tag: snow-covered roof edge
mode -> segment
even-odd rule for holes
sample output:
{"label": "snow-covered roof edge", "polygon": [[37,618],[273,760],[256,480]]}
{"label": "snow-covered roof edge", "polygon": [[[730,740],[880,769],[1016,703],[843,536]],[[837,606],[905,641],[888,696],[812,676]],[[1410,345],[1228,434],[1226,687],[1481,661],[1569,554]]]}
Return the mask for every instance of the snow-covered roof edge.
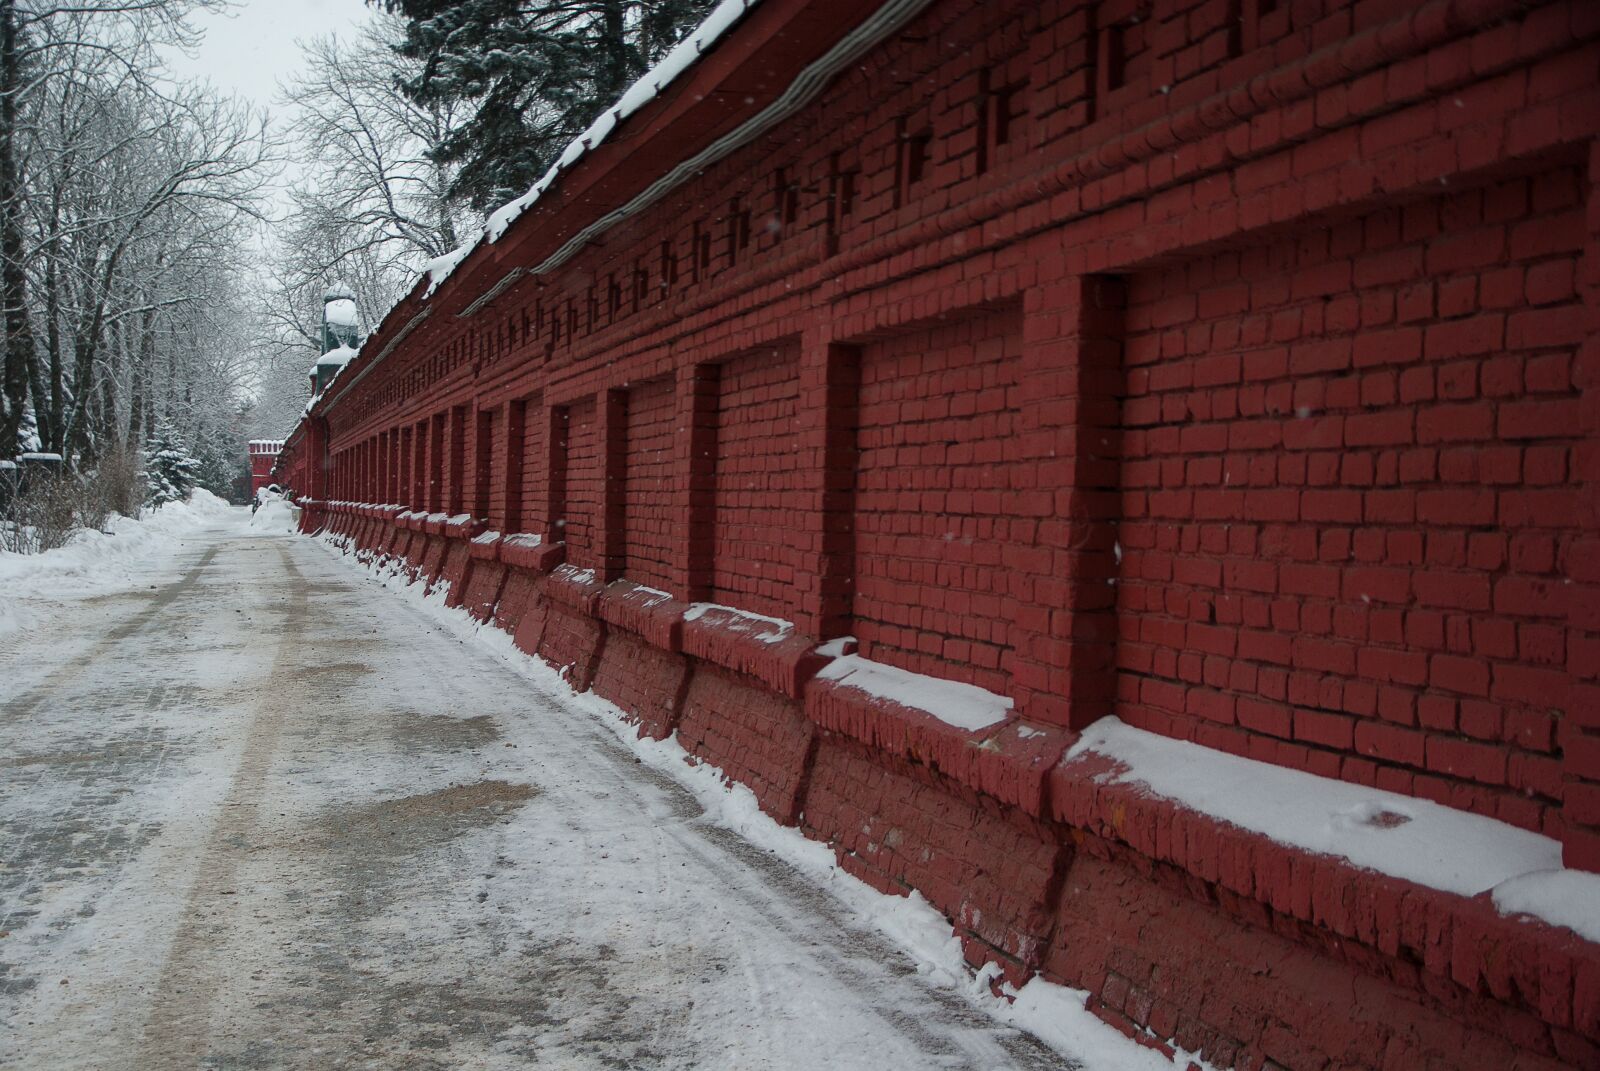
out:
{"label": "snow-covered roof edge", "polygon": [[623,120],[657,97],[663,90],[688,69],[749,10],[755,7],[760,0],[722,0],[699,26],[622,94],[618,101],[599,115],[586,131],[570,142],[552,166],[524,194],[491,213],[482,228],[458,248],[426,263],[423,270],[429,281],[423,298],[429,297],[480,244],[496,242],[554,183],[559,174],[602,143]]}
{"label": "snow-covered roof edge", "polygon": [[[535,268],[516,267],[456,315],[471,315],[525,273],[551,271],[596,234],[652,204],[671,189],[795,113],[818,94],[832,78],[930,4],[933,0],[878,0],[860,24],[843,34],[826,53],[804,68],[778,97],[745,123],[680,162],[630,202],[596,219]],[[351,391],[435,310],[428,298],[489,234],[487,227],[465,245],[431,263],[442,269],[436,282],[431,271],[400,304],[389,310],[368,343],[352,377],[338,390],[330,388],[307,404],[307,415],[316,408],[329,409]],[[631,105],[636,110],[666,87],[663,70],[678,76],[739,21],[739,15],[754,8],[759,0],[725,0],[699,28],[636,85],[651,85],[652,93]],[[585,142],[586,135],[577,139],[553,168],[526,195],[501,210],[515,209],[515,215],[508,213],[495,240],[551,186],[558,171],[569,169],[599,141]],[[389,317],[403,305],[415,311],[397,330],[387,331]],[[617,123],[602,116],[596,123],[610,133]],[[683,55],[681,70],[672,68],[673,56]],[[726,23],[719,24],[718,15],[730,11]],[[620,114],[620,101],[609,113]],[[370,344],[376,340],[383,344],[374,350]]]}

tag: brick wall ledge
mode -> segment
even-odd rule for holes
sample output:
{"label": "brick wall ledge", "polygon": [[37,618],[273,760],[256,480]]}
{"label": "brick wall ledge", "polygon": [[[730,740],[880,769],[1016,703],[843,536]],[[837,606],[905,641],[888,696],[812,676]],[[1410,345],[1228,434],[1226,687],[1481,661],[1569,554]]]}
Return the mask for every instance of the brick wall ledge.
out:
{"label": "brick wall ledge", "polygon": [[500,548],[504,538],[503,534],[497,531],[483,531],[472,537],[469,547],[469,554],[476,561],[484,561],[491,562],[499,560]]}
{"label": "brick wall ledge", "polygon": [[[476,616],[514,632],[518,647],[564,670],[578,691],[594,684],[649,736],[678,734],[682,746],[753,789],[769,813],[832,845],[844,868],[888,892],[920,891],[948,917],[973,962],[996,961],[1014,981],[1035,973],[1091,993],[1090,1008],[1127,1032],[1203,1053],[1216,1067],[1300,1069],[1341,1061],[1353,1067],[1494,1069],[1600,1066],[1600,945],[1537,920],[1499,914],[1490,898],[1441,891],[1276,841],[1113,778],[1103,756],[1069,753],[1078,734],[1016,718],[973,731],[816,673],[831,660],[808,638],[731,608],[690,604],[625,580],[602,585],[589,571],[559,564],[547,573],[474,559],[467,569],[494,568],[497,605]],[[338,521],[329,538],[340,545],[380,549],[396,520]],[[784,725],[740,721],[764,693]],[[697,687],[733,689],[733,704],[695,693]],[[372,569],[394,563],[379,551],[359,558]],[[1240,973],[1230,986],[1211,986],[1213,975]],[[528,554],[554,553],[561,545],[534,544]],[[439,540],[417,540],[417,554],[427,554]],[[616,698],[620,680],[639,696]]]}
{"label": "brick wall ledge", "polygon": [[569,564],[560,564],[544,577],[540,590],[544,596],[553,602],[590,617],[597,617],[597,607],[599,598],[606,586],[598,580],[593,570],[581,569]]}
{"label": "brick wall ledge", "polygon": [[801,699],[803,686],[827,660],[817,652],[817,639],[788,629],[775,631],[772,619],[743,614],[732,608],[699,603],[683,625],[683,652],[696,658],[739,673],[791,699]]}
{"label": "brick wall ledge", "polygon": [[670,653],[679,653],[682,648],[683,615],[689,607],[684,602],[674,599],[670,593],[622,579],[606,585],[595,603],[595,614],[609,625],[636,634],[654,646]]}
{"label": "brick wall ledge", "polygon": [[520,540],[515,536],[508,536],[501,541],[500,560],[508,566],[526,569],[542,574],[550,572],[565,560],[565,543],[545,543]]}
{"label": "brick wall ledge", "polygon": [[1154,863],[1168,865],[1202,886],[1219,907],[1252,924],[1281,931],[1292,923],[1303,940],[1318,942],[1323,953],[1399,985],[1417,988],[1455,1006],[1461,1014],[1484,1014],[1484,1001],[1502,1002],[1507,1032],[1527,1039],[1548,1032],[1549,1052],[1580,1066],[1596,1066],[1600,1051],[1600,947],[1570,931],[1524,916],[1502,916],[1488,891],[1469,897],[1428,887],[1279,842],[1149,792],[1138,783],[1104,783],[1110,763],[1091,753],[1062,760],[1049,774],[1049,818],[1109,846],[1125,848]]}
{"label": "brick wall ledge", "polygon": [[820,727],[858,741],[879,752],[896,755],[949,778],[1000,803],[1018,807],[1032,817],[1045,817],[1046,792],[1051,772],[1078,735],[1060,727],[1032,724],[1014,716],[984,730],[970,731],[940,720],[931,713],[871,694],[843,682],[813,678],[805,688],[805,715]]}
{"label": "brick wall ledge", "polygon": [[466,514],[459,514],[448,518],[442,523],[440,533],[454,539],[465,540],[472,540],[487,530],[487,524]]}

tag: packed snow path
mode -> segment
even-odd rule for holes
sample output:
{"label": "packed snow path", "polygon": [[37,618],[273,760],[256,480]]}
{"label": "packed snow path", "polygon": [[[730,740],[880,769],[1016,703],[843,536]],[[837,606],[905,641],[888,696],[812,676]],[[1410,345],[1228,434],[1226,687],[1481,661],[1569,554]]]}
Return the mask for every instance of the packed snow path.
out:
{"label": "packed snow path", "polygon": [[141,590],[78,601],[0,644],[0,1065],[30,1068],[197,1068],[1037,1068],[1071,1066],[1030,1036],[1003,1025],[924,972],[812,878],[704,817],[691,791],[636,758],[591,712],[519,675],[489,652],[448,635],[400,597],[377,588],[323,546],[307,539],[251,533],[229,522],[198,532],[174,564],[145,566]]}

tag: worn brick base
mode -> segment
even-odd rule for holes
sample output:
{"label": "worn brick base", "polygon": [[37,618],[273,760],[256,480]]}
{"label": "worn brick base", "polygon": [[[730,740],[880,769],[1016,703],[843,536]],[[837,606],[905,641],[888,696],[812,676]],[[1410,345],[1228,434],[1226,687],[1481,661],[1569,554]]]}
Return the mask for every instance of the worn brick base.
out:
{"label": "worn brick base", "polygon": [[603,654],[593,680],[592,690],[616,705],[630,720],[640,726],[640,734],[660,739],[671,734],[683,702],[683,691],[689,679],[689,662],[652,645],[633,634],[619,629],[608,630]]}

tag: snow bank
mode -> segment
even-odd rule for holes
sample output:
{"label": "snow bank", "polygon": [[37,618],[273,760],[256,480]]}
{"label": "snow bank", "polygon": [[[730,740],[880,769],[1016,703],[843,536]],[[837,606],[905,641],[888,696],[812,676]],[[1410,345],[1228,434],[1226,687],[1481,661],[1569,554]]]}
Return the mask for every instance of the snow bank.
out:
{"label": "snow bank", "polygon": [[24,603],[37,600],[70,600],[131,588],[139,584],[130,571],[144,563],[168,556],[197,529],[236,520],[235,508],[204,489],[196,489],[188,502],[174,502],[147,512],[138,520],[115,515],[108,523],[109,532],[81,531],[73,535],[65,546],[32,556],[0,551],[0,635],[24,626],[29,619]]}
{"label": "snow bank", "polygon": [[[1561,847],[1555,840],[1485,817],[1422,800],[1239,757],[1147,732],[1108,717],[1085,729],[1068,757],[1095,754],[1111,759],[1115,769],[1099,778],[1103,783],[1138,783],[1154,794],[1278,842],[1308,851],[1347,859],[1354,865],[1469,898],[1524,874],[1561,868]],[[1533,906],[1540,898],[1527,895],[1518,901]],[[1600,914],[1600,899],[1591,912]]]}
{"label": "snow bank", "polygon": [[297,532],[299,511],[281,495],[265,495],[262,499],[261,504],[251,517],[250,526],[255,529],[273,532]]}

